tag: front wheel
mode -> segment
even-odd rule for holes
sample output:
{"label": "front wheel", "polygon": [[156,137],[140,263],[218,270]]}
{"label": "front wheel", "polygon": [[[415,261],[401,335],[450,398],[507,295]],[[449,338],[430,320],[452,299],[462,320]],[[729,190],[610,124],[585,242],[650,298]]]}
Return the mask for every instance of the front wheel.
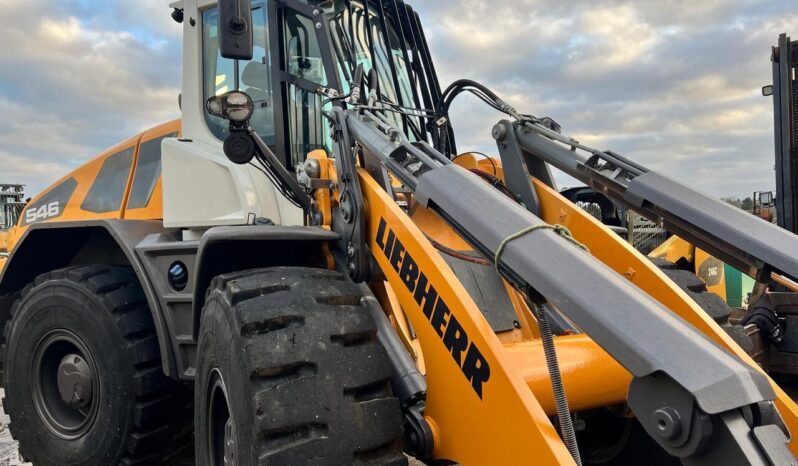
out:
{"label": "front wheel", "polygon": [[89,265],[58,270],[39,277],[23,291],[20,298],[12,307],[12,317],[5,329],[5,396],[3,404],[11,419],[10,432],[18,440],[21,456],[38,466],[95,466],[161,464],[162,460],[176,453],[187,442],[179,438],[186,433],[189,422],[180,411],[183,401],[182,387],[164,376],[151,314],[136,276],[130,268]]}
{"label": "front wheel", "polygon": [[401,451],[401,413],[398,400],[391,395],[389,383],[390,366],[384,348],[376,341],[376,327],[357,287],[335,272],[303,268],[272,268],[234,273],[215,278],[209,291],[201,323],[195,392],[196,459],[199,466],[351,465],[406,465],[407,461]]}

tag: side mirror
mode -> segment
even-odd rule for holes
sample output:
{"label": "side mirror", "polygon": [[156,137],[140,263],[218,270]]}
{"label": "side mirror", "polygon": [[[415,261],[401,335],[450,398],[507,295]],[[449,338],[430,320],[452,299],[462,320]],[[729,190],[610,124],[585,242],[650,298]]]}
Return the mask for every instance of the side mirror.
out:
{"label": "side mirror", "polygon": [[762,95],[766,97],[768,96],[772,96],[773,94],[774,89],[773,85],[767,85],[762,87]]}
{"label": "side mirror", "polygon": [[221,57],[229,59],[251,60],[253,55],[253,38],[251,0],[218,0],[218,38]]}

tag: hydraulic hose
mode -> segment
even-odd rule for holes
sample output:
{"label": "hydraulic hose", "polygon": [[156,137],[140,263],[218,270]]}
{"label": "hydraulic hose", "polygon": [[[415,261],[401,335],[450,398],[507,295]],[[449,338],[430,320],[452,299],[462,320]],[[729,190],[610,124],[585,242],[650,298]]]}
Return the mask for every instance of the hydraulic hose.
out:
{"label": "hydraulic hose", "polygon": [[536,304],[532,304],[532,308],[538,323],[542,345],[551,381],[561,434],[563,441],[573,458],[577,466],[581,466],[582,462],[576,439],[575,431],[568,403],[563,384],[553,339],[553,334],[545,310]]}

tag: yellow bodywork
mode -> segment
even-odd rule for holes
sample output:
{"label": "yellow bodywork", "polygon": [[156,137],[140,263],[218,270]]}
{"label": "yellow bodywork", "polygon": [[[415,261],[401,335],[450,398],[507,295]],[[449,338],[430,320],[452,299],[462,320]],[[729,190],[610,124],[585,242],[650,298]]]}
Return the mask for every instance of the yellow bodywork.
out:
{"label": "yellow bodywork", "polygon": [[708,291],[718,295],[726,302],[727,297],[725,275],[723,263],[706,252],[677,236],[672,236],[649,254],[650,257],[659,258],[675,263],[683,261],[689,264],[692,271],[707,284]]}
{"label": "yellow bodywork", "polygon": [[[467,243],[433,213],[409,201],[410,216],[362,169],[360,179],[367,207],[367,233],[370,249],[387,281],[371,284],[401,338],[427,378],[428,389],[425,416],[433,429],[435,443],[434,458],[454,461],[466,465],[505,464],[574,464],[549,419],[556,412],[548,373],[535,319],[520,297],[508,287],[521,328],[496,334],[431,241],[458,251],[472,250]],[[543,183],[532,179],[540,201],[542,219],[551,224],[562,224],[600,260],[742,360],[760,370],[753,361],[706,313],[644,256],[607,227]],[[632,376],[585,334],[558,336],[555,341],[566,392],[571,410],[578,411],[623,404]],[[467,336],[468,343],[478,348],[490,367],[490,382],[479,397],[465,375],[467,361],[446,344],[446,336],[460,330]],[[776,403],[789,428],[794,431],[798,428],[798,406],[771,380],[777,395]],[[446,306],[443,311],[430,307],[425,310],[426,298],[416,299],[420,286],[409,270],[425,275],[424,290],[432,286]],[[502,175],[500,161],[488,162],[464,155],[456,162],[465,167]],[[322,163],[322,174],[335,180],[335,168],[322,152],[310,154]],[[324,205],[333,205],[337,194],[333,192]],[[453,321],[458,329],[450,330]],[[798,452],[794,442],[791,450]]]}
{"label": "yellow bodywork", "polygon": [[[425,416],[434,432],[434,458],[454,461],[465,465],[520,464],[574,464],[550,419],[556,411],[536,321],[520,295],[507,285],[506,289],[517,314],[518,328],[496,334],[431,240],[459,252],[472,248],[436,215],[408,199],[410,215],[397,204],[368,173],[360,169],[359,174],[366,206],[367,236],[370,249],[386,280],[370,284],[403,342],[427,379],[428,390]],[[532,180],[541,204],[541,216],[547,223],[564,225],[597,258],[746,363],[758,367],[709,316],[652,263],[612,231],[545,184]],[[147,207],[134,210],[126,208],[140,142],[179,131],[179,122],[172,122],[141,134],[109,150],[63,179],[76,178],[78,186],[57,222],[95,218],[162,219],[162,194],[159,180]],[[565,388],[572,411],[581,411],[623,404],[632,376],[585,334],[558,336],[555,341]],[[80,207],[105,158],[126,147],[134,147],[135,153],[123,201],[117,211],[99,215],[83,211]],[[790,430],[798,432],[798,406],[772,381],[777,394],[777,405]],[[339,193],[321,188],[313,194],[328,226]],[[467,168],[483,170],[502,178],[500,160],[488,162],[467,155],[456,162]],[[25,228],[20,226],[0,234],[0,250],[12,251]],[[335,166],[322,151],[309,154],[321,163],[321,178],[336,179]],[[660,250],[661,256],[676,261],[684,251],[676,241]],[[454,340],[465,342],[460,350],[451,344]],[[794,442],[791,450],[798,453]]]}
{"label": "yellow bodywork", "polygon": [[[28,205],[33,205],[62,183],[71,178],[76,181],[76,187],[66,203],[61,207],[64,211],[56,218],[41,221],[51,222],[78,221],[96,219],[141,219],[154,220],[163,218],[162,195],[162,184],[159,176],[146,207],[128,210],[128,199],[135,174],[140,147],[142,143],[167,135],[180,133],[180,122],[176,120],[156,127],[126,140],[103,152],[98,156],[72,172],[32,199]],[[126,149],[133,149],[133,157],[122,200],[117,210],[100,213],[85,211],[81,206],[96,179],[100,170],[107,158]],[[24,209],[16,226],[8,230],[0,230],[0,252],[12,253],[22,235],[28,227],[23,221],[28,209]],[[7,258],[0,254],[0,273],[4,268]]]}

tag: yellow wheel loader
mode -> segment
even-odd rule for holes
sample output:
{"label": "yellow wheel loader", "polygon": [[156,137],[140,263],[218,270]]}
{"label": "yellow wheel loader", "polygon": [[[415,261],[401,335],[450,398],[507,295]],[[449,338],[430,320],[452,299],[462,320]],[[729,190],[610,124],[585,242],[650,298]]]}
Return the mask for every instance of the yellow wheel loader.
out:
{"label": "yellow wheel loader", "polygon": [[[722,204],[616,154],[592,149],[562,135],[556,121],[518,112],[486,86],[466,79],[441,88],[418,14],[402,0],[182,0],[171,6],[184,31],[182,118],[129,139],[70,174],[31,201],[8,236],[8,259],[0,277],[5,404],[22,456],[37,465],[162,464],[193,440],[196,465],[405,465],[410,455],[431,464],[495,465],[588,464],[787,465],[797,463],[790,432],[798,428],[798,407],[685,291],[613,231],[557,193],[550,167],[561,169],[625,203],[727,261],[753,272],[798,278],[798,238],[736,214]],[[506,116],[492,130],[499,156],[487,159],[457,148],[455,126],[447,114],[453,100],[469,93]]]}

